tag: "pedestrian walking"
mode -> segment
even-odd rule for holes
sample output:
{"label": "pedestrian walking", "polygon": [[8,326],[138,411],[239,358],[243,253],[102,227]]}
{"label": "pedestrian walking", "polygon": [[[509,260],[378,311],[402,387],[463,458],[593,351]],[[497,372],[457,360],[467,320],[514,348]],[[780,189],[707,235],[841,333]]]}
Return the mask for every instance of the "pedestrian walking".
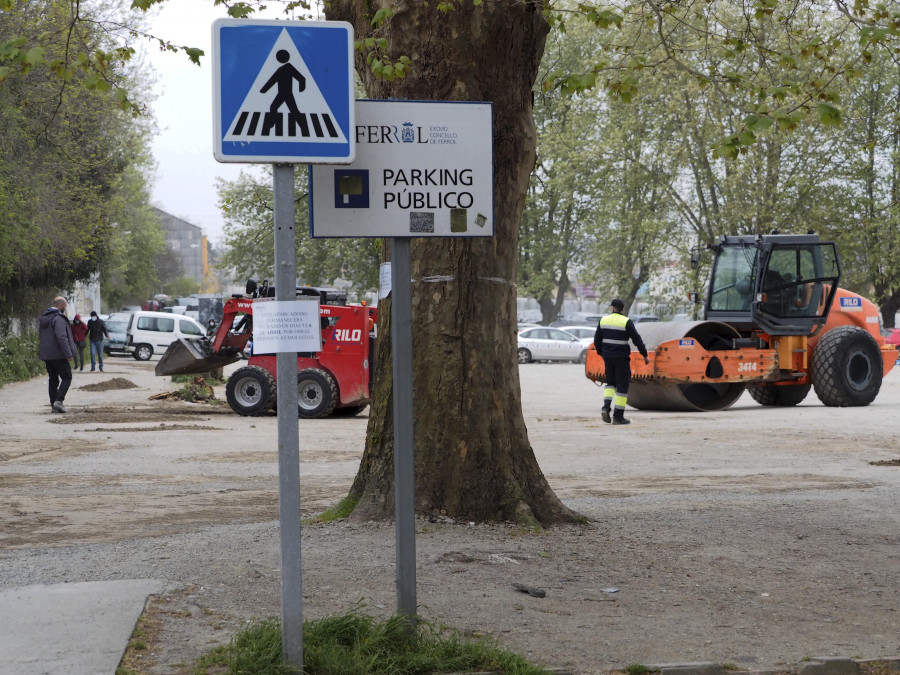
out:
{"label": "pedestrian walking", "polygon": [[91,317],[87,323],[88,334],[90,341],[90,348],[91,370],[93,372],[99,363],[99,370],[103,372],[103,356],[104,336],[109,339],[109,333],[102,319],[100,319],[96,311],[91,311]]}
{"label": "pedestrian walking", "polygon": [[48,387],[51,411],[57,413],[68,413],[64,401],[72,380],[72,371],[69,361],[75,357],[76,348],[70,323],[65,314],[67,303],[64,297],[56,297],[51,307],[39,318],[39,358],[45,362],[49,380]]}
{"label": "pedestrian walking", "polygon": [[595,332],[594,343],[597,352],[603,359],[605,367],[605,383],[603,405],[601,416],[604,422],[621,425],[631,423],[624,415],[631,376],[630,358],[631,352],[630,339],[644,358],[645,364],[649,363],[648,352],[634,324],[624,313],[624,302],[617,298],[610,303],[610,313],[602,317]]}
{"label": "pedestrian walking", "polygon": [[74,367],[79,370],[84,370],[86,338],[88,331],[86,323],[81,320],[80,314],[75,314],[74,318],[71,325],[73,337],[76,348],[76,353],[74,363]]}

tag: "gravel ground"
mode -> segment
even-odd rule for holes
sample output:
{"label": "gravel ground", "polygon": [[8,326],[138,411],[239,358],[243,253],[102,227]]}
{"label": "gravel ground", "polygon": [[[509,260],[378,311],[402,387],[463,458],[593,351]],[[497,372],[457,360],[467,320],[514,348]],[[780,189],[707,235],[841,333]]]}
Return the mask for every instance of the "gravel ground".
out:
{"label": "gravel ground", "polygon": [[[746,396],[726,412],[704,414],[631,412],[631,427],[609,427],[598,419],[600,392],[575,365],[531,364],[520,367],[528,435],[548,480],[565,503],[590,519],[589,525],[534,532],[511,526],[421,520],[417,528],[417,599],[423,616],[473,635],[490,636],[541,663],[581,674],[608,672],[630,663],[720,662],[754,670],[782,668],[814,656],[889,657],[900,655],[900,491],[900,446],[896,439],[900,375],[889,375],[875,404],[863,409],[825,409],[813,396],[794,409],[762,409]],[[198,655],[224,642],[249,619],[278,615],[280,605],[276,417],[241,418],[224,406],[148,400],[174,385],[152,374],[154,364],[112,357],[104,373],[78,373],[67,401],[70,415],[51,415],[42,378],[0,390],[0,590],[31,584],[142,578],[167,579],[169,592],[151,599],[142,626],[150,649],[131,655],[129,664],[141,673],[182,673]],[[362,607],[386,615],[396,606],[393,525],[336,523],[304,527],[302,538],[304,619]],[[301,505],[304,516],[320,512],[345,495],[358,467],[367,422],[366,413],[351,419],[301,420]],[[515,589],[515,583],[546,591],[541,599]]]}

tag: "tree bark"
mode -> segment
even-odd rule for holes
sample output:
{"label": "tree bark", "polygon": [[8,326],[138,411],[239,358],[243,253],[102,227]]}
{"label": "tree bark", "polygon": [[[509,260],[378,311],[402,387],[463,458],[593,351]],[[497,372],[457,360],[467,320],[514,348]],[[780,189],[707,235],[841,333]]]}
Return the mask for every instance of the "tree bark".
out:
{"label": "tree bark", "polygon": [[[401,2],[389,22],[375,32],[370,24],[373,14],[387,2],[332,1],[327,18],[353,23],[358,41],[370,36],[388,38],[390,56],[408,55],[413,69],[406,78],[390,82],[374,78],[362,55],[357,54],[357,70],[371,99],[493,101],[495,237],[415,239],[411,246],[416,513],[436,513],[477,521],[508,521],[545,525],[577,518],[556,497],[539,468],[527,436],[522,410],[516,351],[516,281],[518,226],[535,157],[536,135],[532,114],[532,88],[549,28],[537,3],[506,0],[475,5],[464,0],[447,14],[438,10],[435,3]],[[365,452],[349,497],[360,499],[351,517],[356,520],[393,519],[393,418],[390,340],[390,300],[379,305],[379,342],[375,361],[376,375]]]}

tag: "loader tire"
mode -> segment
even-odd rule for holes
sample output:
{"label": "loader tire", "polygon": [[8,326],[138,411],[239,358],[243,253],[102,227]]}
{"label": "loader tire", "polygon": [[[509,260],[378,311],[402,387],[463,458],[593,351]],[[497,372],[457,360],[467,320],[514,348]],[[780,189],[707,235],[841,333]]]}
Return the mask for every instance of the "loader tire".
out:
{"label": "loader tire", "polygon": [[810,391],[811,385],[778,385],[758,383],[748,385],[747,389],[753,399],[762,406],[788,407],[797,405],[802,402]]}
{"label": "loader tire", "polygon": [[237,369],[229,378],[226,387],[226,398],[230,407],[237,413],[244,416],[256,416],[264,413],[275,406],[276,396],[276,385],[274,377],[265,369],[254,366],[248,366]]}
{"label": "loader tire", "polygon": [[298,416],[302,418],[321,418],[330,415],[335,408],[338,398],[338,388],[335,379],[326,371],[316,368],[309,368],[299,372],[297,385],[298,389]]}
{"label": "loader tire", "polygon": [[876,398],[882,382],[883,367],[880,349],[874,338],[864,329],[854,326],[840,326],[829,331],[818,341],[813,354],[811,370],[812,381],[817,395],[824,405],[832,407],[848,407],[868,405]]}

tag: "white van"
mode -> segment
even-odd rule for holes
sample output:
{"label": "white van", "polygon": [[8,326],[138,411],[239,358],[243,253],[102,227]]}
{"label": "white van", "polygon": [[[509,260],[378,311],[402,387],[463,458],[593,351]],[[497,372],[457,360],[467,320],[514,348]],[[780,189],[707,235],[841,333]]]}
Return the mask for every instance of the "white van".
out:
{"label": "white van", "polygon": [[149,360],[155,352],[159,354],[164,352],[170,344],[180,337],[191,338],[203,336],[207,333],[197,321],[189,317],[164,312],[148,311],[138,311],[133,313],[128,325],[125,348],[136,360],[145,361]]}

